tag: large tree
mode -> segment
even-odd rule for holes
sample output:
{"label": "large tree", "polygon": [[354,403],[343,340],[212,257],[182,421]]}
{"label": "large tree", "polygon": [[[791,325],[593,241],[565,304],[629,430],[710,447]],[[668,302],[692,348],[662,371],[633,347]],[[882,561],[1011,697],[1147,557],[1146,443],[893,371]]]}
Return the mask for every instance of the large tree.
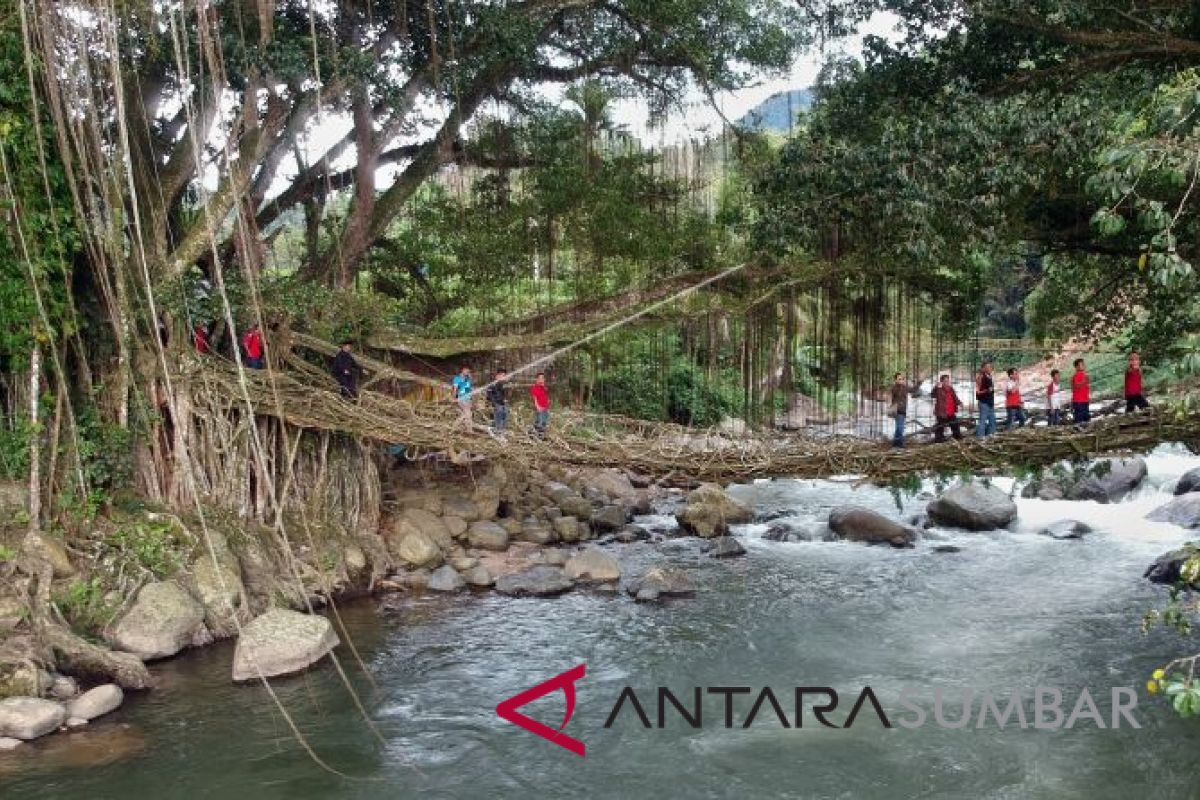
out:
{"label": "large tree", "polygon": [[898,13],[908,34],[899,43],[869,42],[864,65],[837,62],[826,69],[814,114],[759,183],[761,240],[777,250],[819,253],[858,269],[898,274],[938,293],[976,301],[991,279],[988,270],[1033,259],[1045,277],[1031,307],[1042,332],[1070,335],[1132,332],[1146,343],[1169,344],[1196,324],[1194,309],[1175,300],[1194,285],[1200,198],[1192,189],[1200,167],[1195,93],[1200,55],[1200,13],[1194,3],[1116,4],[1086,0],[1046,0],[1034,3],[1000,0],[915,2],[883,0],[878,5]]}
{"label": "large tree", "polygon": [[102,149],[89,154],[75,141],[77,163],[118,175],[126,206],[137,206],[136,232],[155,280],[234,256],[252,268],[259,265],[263,238],[286,212],[299,206],[317,214],[331,192],[348,192],[353,200],[310,272],[335,285],[346,285],[421,184],[442,165],[468,157],[458,143],[462,126],[488,103],[504,104],[535,86],[598,77],[626,84],[662,105],[677,100],[690,84],[714,90],[737,86],[755,69],[782,69],[819,28],[823,10],[806,3],[804,10],[781,0],[417,0],[323,3],[289,0],[86,3],[25,0],[36,39],[53,62],[52,100],[66,118],[72,114],[101,131]]}

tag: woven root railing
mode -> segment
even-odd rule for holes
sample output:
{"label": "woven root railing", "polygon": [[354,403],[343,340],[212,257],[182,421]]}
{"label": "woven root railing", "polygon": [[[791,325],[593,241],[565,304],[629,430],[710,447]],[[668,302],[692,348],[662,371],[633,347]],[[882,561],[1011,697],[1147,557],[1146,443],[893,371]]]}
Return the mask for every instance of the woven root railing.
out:
{"label": "woven root railing", "polygon": [[651,476],[681,479],[727,481],[780,476],[811,478],[853,474],[884,482],[902,476],[935,472],[984,471],[1013,466],[1033,467],[1105,453],[1146,451],[1165,441],[1200,447],[1200,414],[1154,411],[1101,418],[1084,427],[1028,427],[982,439],[966,438],[939,444],[914,444],[900,450],[860,437],[771,433],[734,437],[667,424],[658,424],[616,417],[565,412],[554,414],[550,433],[543,439],[528,431],[519,414],[503,441],[488,434],[482,406],[478,406],[470,431],[462,424],[452,403],[414,403],[383,392],[363,391],[357,400],[347,400],[334,391],[332,382],[317,371],[236,370],[212,363],[194,367],[183,376],[194,394],[204,396],[209,408],[222,408],[232,414],[269,415],[301,428],[331,431],[402,447],[410,459],[437,452],[455,460],[484,457],[536,466],[552,463],[574,466],[617,466]]}

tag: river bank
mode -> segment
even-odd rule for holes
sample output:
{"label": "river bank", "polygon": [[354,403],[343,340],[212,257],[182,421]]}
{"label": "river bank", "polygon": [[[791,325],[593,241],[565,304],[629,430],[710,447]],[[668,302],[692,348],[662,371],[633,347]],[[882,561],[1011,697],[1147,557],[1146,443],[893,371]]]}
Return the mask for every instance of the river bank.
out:
{"label": "river bank", "polygon": [[[1002,494],[1015,494],[1020,513],[1007,530],[971,533],[922,518],[939,488],[932,484],[899,504],[883,490],[830,481],[767,481],[731,487],[728,493],[754,512],[751,519],[733,525],[734,538],[747,551],[744,558],[713,559],[711,541],[678,536],[676,515],[687,512],[683,493],[663,490],[656,510],[675,512],[634,516],[631,525],[641,533],[625,544],[613,532],[565,545],[511,541],[502,563],[529,563],[560,570],[548,553],[592,549],[610,556],[622,575],[604,585],[580,580],[581,589],[553,599],[464,590],[441,594],[419,584],[436,572],[429,565],[397,567],[376,582],[391,591],[381,607],[374,600],[347,613],[355,619],[337,634],[359,648],[372,674],[389,686],[402,675],[401,693],[418,706],[432,709],[452,692],[454,680],[468,680],[453,663],[485,642],[484,650],[467,659],[480,668],[490,652],[497,674],[482,680],[488,697],[503,697],[504,686],[526,687],[532,675],[548,676],[569,659],[562,649],[563,624],[599,633],[589,615],[614,616],[604,635],[616,637],[610,647],[585,646],[575,654],[586,661],[639,661],[649,652],[723,653],[726,668],[758,673],[745,653],[778,651],[783,642],[769,637],[754,612],[780,623],[779,610],[795,606],[799,591],[806,620],[788,620],[809,632],[795,639],[794,656],[820,679],[839,685],[835,662],[850,655],[842,644],[823,654],[838,634],[863,643],[872,635],[912,666],[932,660],[943,679],[968,673],[945,669],[944,658],[960,658],[996,679],[1000,674],[982,658],[1018,633],[1052,622],[1054,631],[1038,635],[1048,645],[1064,634],[1072,602],[1087,610],[1090,630],[1099,605],[1104,626],[1134,632],[1140,613],[1158,594],[1140,575],[1154,556],[1183,542],[1187,534],[1176,525],[1141,521],[1144,516],[1169,500],[1172,485],[1195,459],[1165,451],[1151,457],[1149,474],[1118,503],[1024,498],[1012,479],[994,479]],[[221,727],[211,711],[177,704],[178,694],[164,691],[181,665],[195,658],[205,665],[198,679],[209,692],[219,685],[256,697],[263,724],[275,715],[257,688],[234,686],[229,671],[237,646],[229,641],[178,659],[151,663],[158,687],[130,695],[125,708],[92,724],[97,732],[108,730],[129,749],[153,760],[162,738],[146,735],[141,721],[144,708],[158,709],[150,718]],[[833,510],[858,505],[908,529],[919,529],[914,547],[871,548],[831,536],[825,526]],[[634,579],[656,569],[684,572],[695,595],[685,602],[659,606],[620,600],[608,587],[628,589]],[[1143,640],[1121,633],[1120,655],[1122,684],[1139,685],[1154,657],[1179,646],[1159,637]],[[322,667],[299,680],[275,682],[293,704],[316,684],[322,686],[320,707],[347,727],[345,694]],[[952,656],[931,632],[910,627],[927,616],[916,601],[948,603],[945,636],[958,624],[967,623]],[[458,655],[432,673],[389,653],[398,639]],[[1077,659],[1090,660],[1080,646],[1064,640],[1038,658],[1063,678],[1071,675]],[[388,529],[407,528],[413,520],[406,510],[430,503],[429,487],[410,487],[396,494],[390,510],[400,512]],[[372,689],[344,647],[338,650],[354,685],[366,696],[376,725],[388,701]],[[86,741],[90,737],[75,733],[44,738],[15,750],[39,759],[47,752],[65,753],[56,740]],[[1068,517],[1091,529],[1079,540],[1064,541],[1042,533]],[[742,627],[759,632],[747,640],[757,648],[737,654],[727,649]],[[374,772],[389,760],[353,735]],[[892,684],[901,677],[881,664],[863,680]],[[656,646],[644,639],[665,619],[675,632]],[[384,725],[401,740],[395,756],[403,762],[413,733]],[[636,670],[643,685],[667,677],[667,660],[655,671]],[[424,769],[439,761],[434,748],[419,748],[415,761]],[[495,551],[464,547],[464,558],[495,559]],[[290,748],[286,729],[272,733],[277,747]],[[440,483],[436,492],[462,492],[463,485]],[[303,717],[320,732],[326,725],[306,712]],[[609,686],[618,674],[605,669],[599,679]],[[462,624],[474,631],[460,639],[454,630]],[[993,582],[1026,583],[1023,599],[1017,585],[996,586]],[[786,528],[794,538],[773,541]],[[102,758],[127,759],[108,750]],[[1015,632],[1002,632],[1003,624],[1017,625]],[[570,635],[576,649],[586,641]],[[1008,624],[987,618],[998,613]],[[24,788],[39,797],[32,782]],[[86,760],[82,744],[77,759]]]}

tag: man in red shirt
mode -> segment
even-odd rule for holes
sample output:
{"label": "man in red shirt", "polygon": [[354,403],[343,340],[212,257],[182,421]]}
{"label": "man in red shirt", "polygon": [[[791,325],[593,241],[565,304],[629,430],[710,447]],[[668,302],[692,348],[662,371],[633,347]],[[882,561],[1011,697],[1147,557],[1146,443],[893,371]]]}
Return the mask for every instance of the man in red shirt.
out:
{"label": "man in red shirt", "polygon": [[550,400],[544,373],[538,372],[534,383],[530,388],[530,393],[534,404],[535,412],[534,431],[540,437],[544,437],[548,427],[550,408]]}
{"label": "man in red shirt", "polygon": [[1072,406],[1074,422],[1078,424],[1087,424],[1090,420],[1090,383],[1083,359],[1078,357],[1073,363],[1075,372],[1071,379],[1072,393]]}
{"label": "man in red shirt", "polygon": [[244,335],[242,339],[242,345],[245,356],[245,363],[247,367],[254,369],[263,369],[263,342],[261,332],[257,324],[252,324],[250,328]]}
{"label": "man in red shirt", "polygon": [[199,321],[195,323],[193,334],[193,340],[195,352],[199,354],[206,354],[210,352],[210,345],[207,327],[204,323]]}
{"label": "man in red shirt", "polygon": [[1130,413],[1137,409],[1148,409],[1149,405],[1143,394],[1142,377],[1140,362],[1140,354],[1136,351],[1132,351],[1129,356],[1128,366],[1124,377],[1124,394],[1126,402],[1125,413]]}
{"label": "man in red shirt", "polygon": [[957,412],[961,405],[958,397],[952,385],[948,374],[940,375],[939,384],[933,389],[934,411],[936,423],[934,431],[934,442],[945,442],[945,428],[949,425],[954,439],[962,439],[962,434]]}

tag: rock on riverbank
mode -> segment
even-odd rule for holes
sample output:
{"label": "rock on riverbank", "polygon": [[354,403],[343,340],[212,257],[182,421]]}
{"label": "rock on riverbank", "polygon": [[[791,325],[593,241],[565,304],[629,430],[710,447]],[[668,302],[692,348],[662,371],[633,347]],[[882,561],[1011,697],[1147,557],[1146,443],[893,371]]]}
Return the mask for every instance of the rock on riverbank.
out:
{"label": "rock on riverbank", "polygon": [[237,682],[252,680],[259,677],[271,677],[298,672],[305,669],[332,651],[340,643],[329,620],[323,617],[277,608],[266,612],[249,623],[243,630],[234,655],[232,677]]}

